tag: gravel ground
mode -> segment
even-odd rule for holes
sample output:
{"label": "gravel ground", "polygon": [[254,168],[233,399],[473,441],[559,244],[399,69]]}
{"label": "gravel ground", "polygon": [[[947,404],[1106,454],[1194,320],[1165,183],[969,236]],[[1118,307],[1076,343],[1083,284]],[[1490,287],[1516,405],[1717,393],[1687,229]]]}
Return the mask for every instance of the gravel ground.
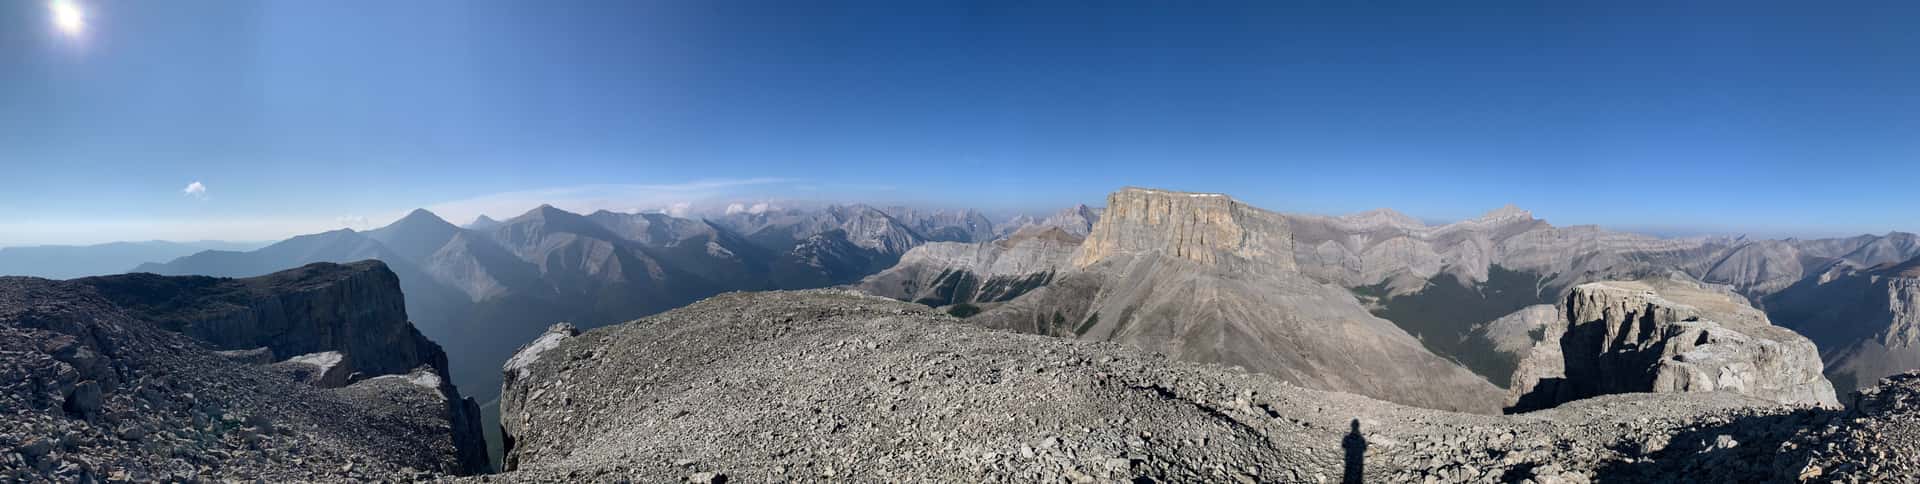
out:
{"label": "gravel ground", "polygon": [[[806,481],[999,481],[1336,482],[1358,478],[1368,482],[1760,482],[1797,480],[1815,463],[1861,480],[1906,476],[1862,465],[1874,451],[1911,461],[1892,441],[1910,442],[1906,417],[1874,408],[1905,410],[1920,381],[1893,381],[1864,413],[1783,406],[1730,393],[1609,395],[1523,415],[1487,416],[1413,408],[1345,394],[1308,390],[1235,369],[1179,362],[1124,347],[978,329],[920,306],[835,290],[722,295],[669,313],[572,336],[570,328],[556,328],[544,344],[515,358],[524,367],[509,372],[503,423],[511,437],[510,473],[470,479],[519,482]],[[1820,455],[1828,434],[1849,436],[1831,451]]]}
{"label": "gravel ground", "polygon": [[404,480],[427,478],[459,469],[446,425],[421,425],[447,408],[434,390],[405,382],[375,380],[331,391],[294,382],[264,367],[228,360],[199,342],[134,318],[84,285],[30,278],[0,278],[0,482],[108,482],[259,480],[270,482]]}
{"label": "gravel ground", "polygon": [[1179,361],[1125,347],[981,329],[917,305],[837,291],[726,294],[661,315],[577,335],[563,325],[516,357],[506,375],[504,424],[509,435],[511,473],[449,478],[458,463],[436,420],[432,371],[377,378],[332,391],[299,384],[261,367],[230,360],[183,336],[151,327],[78,285],[34,279],[0,279],[0,482],[221,481],[738,482],[786,481],[1275,482],[1915,482],[1920,464],[1920,374],[1900,375],[1849,399],[1849,411],[1788,407],[1729,393],[1608,395],[1522,415],[1489,416],[1413,408],[1352,395],[1295,388],[1269,376]]}

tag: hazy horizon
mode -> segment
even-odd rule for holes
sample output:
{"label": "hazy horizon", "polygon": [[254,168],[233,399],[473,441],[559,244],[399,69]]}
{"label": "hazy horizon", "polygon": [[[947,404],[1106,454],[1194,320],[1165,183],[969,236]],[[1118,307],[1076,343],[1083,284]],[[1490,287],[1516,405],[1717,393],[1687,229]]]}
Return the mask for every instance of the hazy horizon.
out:
{"label": "hazy horizon", "polygon": [[[481,212],[502,219],[544,202],[571,209],[672,210],[675,205],[760,200],[816,200],[1043,213],[1077,203],[1099,205],[1110,190],[1131,185],[1223,193],[1272,211],[1335,215],[1388,207],[1427,221],[1461,220],[1512,203],[1558,225],[1595,225],[1657,235],[1742,234],[1813,237],[1920,230],[1910,189],[1920,174],[1920,63],[1920,5],[1898,2],[1816,5],[1785,2],[1610,5],[1347,5],[1076,6],[1006,3],[942,5],[854,2],[761,6],[682,2],[522,4],[456,2],[155,2],[60,0],[0,3],[0,165],[10,183],[0,194],[0,246],[151,240],[269,240],[339,228],[372,229],[422,206],[462,225]],[[78,6],[79,18],[57,22],[53,4]]]}

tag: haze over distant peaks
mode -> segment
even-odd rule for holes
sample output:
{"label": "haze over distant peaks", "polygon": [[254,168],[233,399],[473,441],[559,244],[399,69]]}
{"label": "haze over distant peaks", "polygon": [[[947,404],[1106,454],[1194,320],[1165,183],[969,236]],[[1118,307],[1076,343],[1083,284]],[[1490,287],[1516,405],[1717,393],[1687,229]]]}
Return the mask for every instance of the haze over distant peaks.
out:
{"label": "haze over distant peaks", "polygon": [[486,215],[479,215],[472,221],[467,224],[464,228],[475,230],[487,230],[500,225],[500,222]]}

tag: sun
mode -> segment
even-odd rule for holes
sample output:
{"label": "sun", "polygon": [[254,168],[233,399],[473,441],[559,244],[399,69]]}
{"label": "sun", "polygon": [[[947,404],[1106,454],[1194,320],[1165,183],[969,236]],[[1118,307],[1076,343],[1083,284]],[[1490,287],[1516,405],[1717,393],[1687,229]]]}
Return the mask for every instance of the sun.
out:
{"label": "sun", "polygon": [[71,36],[78,36],[83,32],[85,25],[85,16],[79,5],[71,0],[50,0],[48,5],[52,14],[52,19],[55,27],[64,34]]}

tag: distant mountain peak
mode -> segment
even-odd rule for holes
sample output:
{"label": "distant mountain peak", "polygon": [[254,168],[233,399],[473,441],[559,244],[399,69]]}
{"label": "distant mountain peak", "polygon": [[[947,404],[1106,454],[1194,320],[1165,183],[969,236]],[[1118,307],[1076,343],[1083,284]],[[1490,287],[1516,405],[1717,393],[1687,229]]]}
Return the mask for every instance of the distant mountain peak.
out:
{"label": "distant mountain peak", "polygon": [[1425,223],[1413,217],[1389,208],[1381,208],[1348,215],[1340,218],[1350,222],[1368,226],[1388,226],[1413,228],[1426,227]]}
{"label": "distant mountain peak", "polygon": [[502,223],[498,220],[491,218],[483,214],[475,218],[472,222],[468,223],[465,227],[469,229],[480,230],[484,230],[496,227]]}
{"label": "distant mountain peak", "polygon": [[509,221],[525,219],[541,219],[561,217],[566,218],[577,218],[583,216],[557,208],[549,204],[543,204]]}
{"label": "distant mountain peak", "polygon": [[1477,219],[1480,220],[1493,220],[1516,219],[1520,218],[1529,219],[1533,218],[1532,213],[1512,204],[1508,204],[1486,213]]}
{"label": "distant mountain peak", "polygon": [[405,224],[407,225],[422,224],[447,225],[451,226],[452,224],[446,221],[434,213],[423,208],[419,208],[410,212],[409,214],[392,224],[394,226]]}

